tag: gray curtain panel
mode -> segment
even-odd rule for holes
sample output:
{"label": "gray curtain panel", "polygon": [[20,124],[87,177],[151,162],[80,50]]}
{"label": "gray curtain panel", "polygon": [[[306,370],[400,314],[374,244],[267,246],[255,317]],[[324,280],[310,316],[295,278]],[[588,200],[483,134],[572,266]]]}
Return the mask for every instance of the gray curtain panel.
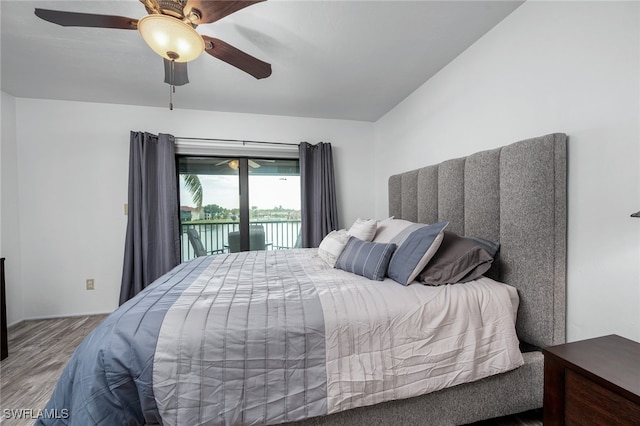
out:
{"label": "gray curtain panel", "polygon": [[175,144],[173,136],[166,134],[153,135],[145,132],[131,132],[130,139],[128,215],[124,262],[120,298],[121,305],[137,294],[157,278],[170,270],[180,262],[179,216],[177,194],[177,178],[175,162]]}
{"label": "gray curtain panel", "polygon": [[302,219],[301,230],[301,248],[318,247],[321,241],[330,231],[338,229],[338,221],[334,171],[331,144],[322,142],[314,145],[304,142],[299,145],[299,152],[301,183],[302,190],[301,197],[301,215]]}

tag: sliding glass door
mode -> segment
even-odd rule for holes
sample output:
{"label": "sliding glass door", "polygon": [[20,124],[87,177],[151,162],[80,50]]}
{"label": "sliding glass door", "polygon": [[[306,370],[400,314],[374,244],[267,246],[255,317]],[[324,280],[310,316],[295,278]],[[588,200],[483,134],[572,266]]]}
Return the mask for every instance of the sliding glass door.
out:
{"label": "sliding glass door", "polygon": [[181,214],[182,261],[209,254],[252,250],[266,250],[291,248],[297,245],[300,226],[300,188],[299,163],[297,159],[276,159],[179,156],[178,161],[180,210]]}
{"label": "sliding glass door", "polygon": [[[271,246],[266,248],[273,249],[293,248],[299,245],[299,237],[301,213],[301,192],[299,166],[299,160],[283,159],[279,160],[248,160],[249,171],[248,180],[248,197],[250,233],[262,227],[266,234],[266,240]],[[262,249],[254,244],[259,244],[260,239],[256,242],[250,239],[250,250]]]}

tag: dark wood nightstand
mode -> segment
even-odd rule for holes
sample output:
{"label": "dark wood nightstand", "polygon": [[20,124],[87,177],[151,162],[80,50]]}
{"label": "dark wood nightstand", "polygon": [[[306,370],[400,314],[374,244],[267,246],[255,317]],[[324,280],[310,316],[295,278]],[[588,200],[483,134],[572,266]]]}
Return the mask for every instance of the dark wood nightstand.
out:
{"label": "dark wood nightstand", "polygon": [[6,301],[5,278],[5,259],[4,257],[0,259],[0,306],[0,361],[8,357],[8,345],[7,324]]}
{"label": "dark wood nightstand", "polygon": [[549,347],[543,350],[544,356],[544,426],[563,425],[640,425],[640,344],[616,335],[602,337]]}

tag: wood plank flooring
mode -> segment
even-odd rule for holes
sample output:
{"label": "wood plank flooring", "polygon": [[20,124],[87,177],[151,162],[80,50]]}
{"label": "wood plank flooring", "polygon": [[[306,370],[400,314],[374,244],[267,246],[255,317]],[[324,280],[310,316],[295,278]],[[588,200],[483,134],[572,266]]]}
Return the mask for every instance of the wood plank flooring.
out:
{"label": "wood plank flooring", "polygon": [[[34,415],[39,410],[44,408],[49,399],[57,381],[74,350],[89,332],[104,319],[106,315],[87,316],[27,321],[21,322],[8,330],[9,356],[0,363],[0,421],[3,426],[20,426],[33,424],[33,419],[25,419],[7,418],[6,410],[34,410]],[[23,416],[30,417],[30,412],[23,412]]]}
{"label": "wood plank flooring", "polygon": [[[30,321],[25,321],[10,328],[8,333],[9,345],[9,357],[0,362],[0,423],[4,426],[24,426],[33,424],[33,419],[22,419],[8,418],[6,410],[39,410],[44,408],[49,399],[57,381],[72,353],[88,333],[104,319],[107,315],[97,315]],[[474,426],[542,426],[542,410],[532,411],[498,419],[475,423]]]}

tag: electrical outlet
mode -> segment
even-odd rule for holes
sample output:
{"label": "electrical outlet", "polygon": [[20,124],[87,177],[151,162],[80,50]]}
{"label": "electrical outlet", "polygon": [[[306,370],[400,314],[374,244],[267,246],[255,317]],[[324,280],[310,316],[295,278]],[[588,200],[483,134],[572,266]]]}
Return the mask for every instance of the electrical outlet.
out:
{"label": "electrical outlet", "polygon": [[89,278],[91,279],[86,279],[86,289],[89,290],[94,290],[94,279]]}
{"label": "electrical outlet", "polygon": [[128,205],[126,202],[124,205],[124,215],[128,215]]}

